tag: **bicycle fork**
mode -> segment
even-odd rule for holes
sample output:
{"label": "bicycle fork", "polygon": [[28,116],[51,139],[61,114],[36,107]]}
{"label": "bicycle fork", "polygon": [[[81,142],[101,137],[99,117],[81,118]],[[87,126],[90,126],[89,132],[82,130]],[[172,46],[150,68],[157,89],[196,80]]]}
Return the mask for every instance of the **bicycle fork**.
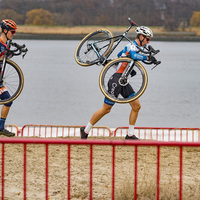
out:
{"label": "bicycle fork", "polygon": [[133,59],[128,66],[126,68],[122,74],[122,75],[119,80],[119,84],[122,86],[126,86],[128,83],[128,77],[131,72],[133,69],[135,62]]}

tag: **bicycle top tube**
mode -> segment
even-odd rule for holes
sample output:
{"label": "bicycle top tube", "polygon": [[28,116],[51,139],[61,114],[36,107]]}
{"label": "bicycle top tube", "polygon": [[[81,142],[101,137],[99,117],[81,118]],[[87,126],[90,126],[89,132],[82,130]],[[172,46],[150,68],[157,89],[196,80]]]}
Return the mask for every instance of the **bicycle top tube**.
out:
{"label": "bicycle top tube", "polygon": [[[104,63],[116,48],[119,44],[124,38],[128,41],[132,43],[132,41],[126,36],[129,31],[132,27],[133,26],[139,26],[129,18],[128,19],[128,20],[130,24],[130,25],[124,33],[120,35],[115,36],[110,38],[104,39],[91,43],[91,46],[94,51],[96,54],[99,60],[95,61],[95,63],[93,64],[101,62]],[[110,44],[107,44],[103,46],[97,50],[97,47],[96,49],[95,44],[97,44],[104,41],[109,40],[113,40],[111,39],[115,39],[114,42],[115,44],[114,45],[106,56],[102,57],[99,52],[104,48],[108,46]]]}

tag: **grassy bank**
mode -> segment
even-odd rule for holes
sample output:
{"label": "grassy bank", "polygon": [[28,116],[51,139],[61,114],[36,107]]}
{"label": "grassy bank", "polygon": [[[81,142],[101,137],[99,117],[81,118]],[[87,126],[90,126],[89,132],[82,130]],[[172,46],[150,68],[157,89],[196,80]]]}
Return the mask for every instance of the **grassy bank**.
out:
{"label": "grassy bank", "polygon": [[[16,34],[15,39],[29,39],[50,40],[80,40],[86,35],[91,32],[95,31],[99,29],[106,29],[110,30],[113,34],[115,36],[121,34],[125,31],[127,30],[128,26],[119,27],[113,26],[78,26],[74,27],[60,26],[18,26],[18,29]],[[157,41],[190,41],[194,42],[195,41],[199,42],[200,40],[200,28],[189,28],[184,30],[184,31],[180,29],[176,31],[170,32],[165,31],[162,27],[151,27],[152,31],[153,29],[154,36],[152,40]],[[129,31],[128,36],[133,41],[136,35],[136,34],[133,27],[133,29]]]}
{"label": "grassy bank", "polygon": [[[113,26],[104,26],[106,27],[100,26],[78,26],[74,27],[58,26],[18,26],[18,33],[29,34],[86,34],[90,32],[94,31],[98,29],[102,29],[102,28],[110,30],[112,32],[123,32],[126,30],[128,26],[121,27],[120,25],[119,27]],[[193,35],[200,36],[200,26],[199,28],[193,27],[188,28],[183,31],[184,30],[180,29],[174,32],[169,32],[165,31],[163,27],[150,27],[156,35],[166,35],[179,34],[177,33],[184,34],[189,35],[189,34]]]}

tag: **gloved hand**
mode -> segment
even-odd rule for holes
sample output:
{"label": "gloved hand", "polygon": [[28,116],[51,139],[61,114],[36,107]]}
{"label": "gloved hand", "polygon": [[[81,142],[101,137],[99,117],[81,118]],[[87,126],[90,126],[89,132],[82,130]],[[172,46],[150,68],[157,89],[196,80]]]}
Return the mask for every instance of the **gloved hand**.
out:
{"label": "gloved hand", "polygon": [[132,77],[136,75],[136,71],[133,69],[130,74],[131,76]]}
{"label": "gloved hand", "polygon": [[8,59],[11,59],[13,57],[13,53],[12,52],[8,52],[8,56],[7,54]]}
{"label": "gloved hand", "polygon": [[147,60],[153,63],[157,62],[156,58],[153,56],[148,56],[149,60]]}

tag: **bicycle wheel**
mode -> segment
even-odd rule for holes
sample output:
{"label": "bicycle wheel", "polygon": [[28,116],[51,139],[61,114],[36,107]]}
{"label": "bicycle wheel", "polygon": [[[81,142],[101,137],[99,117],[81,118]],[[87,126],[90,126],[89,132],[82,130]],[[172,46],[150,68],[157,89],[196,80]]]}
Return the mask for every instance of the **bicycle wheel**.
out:
{"label": "bicycle wheel", "polygon": [[[2,91],[5,91],[5,87],[8,92],[9,92],[10,96],[9,98],[1,100],[0,98],[0,104],[5,104],[10,102],[16,99],[20,94],[23,88],[24,82],[24,77],[22,72],[20,68],[16,63],[12,61],[7,59],[3,78],[2,82],[0,86],[0,94],[4,92]],[[2,66],[2,60],[0,60],[0,66]]]}
{"label": "bicycle wheel", "polygon": [[118,68],[122,63],[126,66],[128,66],[132,60],[133,59],[127,58],[118,58],[108,63],[102,70],[100,74],[99,81],[99,85],[102,92],[105,96],[106,97],[112,101],[119,103],[128,103],[135,100],[141,96],[145,90],[147,86],[148,78],[147,73],[145,69],[139,62],[135,61],[134,68],[133,67],[134,72],[134,76],[129,75],[127,80],[126,82],[122,82],[121,83],[120,78],[122,74],[116,72]]}
{"label": "bicycle wheel", "polygon": [[[97,55],[97,53],[98,53],[100,57],[102,56],[106,56],[109,52],[113,45],[114,41],[115,40],[111,39],[113,37],[112,33],[108,30],[105,30],[101,29],[103,30],[98,30],[89,34],[83,38],[83,39],[79,44],[75,52],[75,59],[78,64],[82,66],[90,66],[97,63],[94,62],[98,62],[99,58]],[[95,52],[91,45],[92,43],[97,51],[97,52]]]}

